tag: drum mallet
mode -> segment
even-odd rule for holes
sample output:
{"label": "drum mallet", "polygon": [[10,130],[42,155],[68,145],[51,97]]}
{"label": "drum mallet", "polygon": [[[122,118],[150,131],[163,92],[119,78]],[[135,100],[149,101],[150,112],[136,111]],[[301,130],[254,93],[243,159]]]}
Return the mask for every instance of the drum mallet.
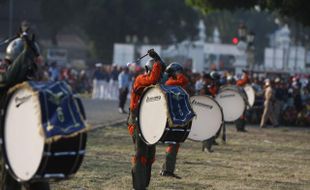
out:
{"label": "drum mallet", "polygon": [[150,49],[149,51],[148,49],[148,52],[144,55],[137,59],[136,62],[138,62],[142,59],[148,55],[149,55],[149,53],[150,51],[154,51],[154,49]]}
{"label": "drum mallet", "polygon": [[[129,67],[132,63],[136,63],[140,61],[145,57],[150,54],[148,53],[146,53],[146,54],[137,59],[135,62],[131,62],[127,63],[127,67]],[[151,49],[149,50],[148,51],[148,52],[153,50],[155,49]]]}

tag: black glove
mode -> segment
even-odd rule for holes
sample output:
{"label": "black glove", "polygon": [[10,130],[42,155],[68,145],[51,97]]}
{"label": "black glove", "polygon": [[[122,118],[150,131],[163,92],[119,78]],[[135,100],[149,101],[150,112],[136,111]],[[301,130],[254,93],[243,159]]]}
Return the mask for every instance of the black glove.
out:
{"label": "black glove", "polygon": [[149,56],[155,60],[156,61],[161,61],[161,59],[158,54],[153,50],[155,49],[152,49],[148,50],[148,52]]}
{"label": "black glove", "polygon": [[33,34],[31,38],[31,40],[27,33],[24,32],[22,35],[22,37],[26,44],[32,51],[34,53],[35,57],[37,57],[41,54],[39,54],[39,50],[37,48],[35,44],[35,35]]}

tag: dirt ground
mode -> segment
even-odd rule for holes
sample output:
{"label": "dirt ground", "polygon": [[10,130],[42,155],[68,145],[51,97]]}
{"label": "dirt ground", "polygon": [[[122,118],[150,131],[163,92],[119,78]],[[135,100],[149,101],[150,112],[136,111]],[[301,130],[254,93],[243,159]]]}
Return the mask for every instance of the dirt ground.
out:
{"label": "dirt ground", "polygon": [[[158,176],[164,160],[165,145],[157,145],[156,157],[156,161],[153,166],[151,183],[149,189],[173,189],[177,190],[186,189],[235,190],[310,190],[310,128],[274,128],[260,129],[254,126],[248,127],[248,133],[236,133],[234,126],[228,126],[227,131],[228,142],[214,147],[214,153],[206,153],[201,151],[201,143],[197,142],[187,141],[181,145],[178,156],[176,174],[180,175],[183,179],[177,179]],[[72,179],[65,181],[52,183],[52,188],[56,190],[98,190],[131,189],[130,159],[132,154],[134,154],[132,142],[129,136],[125,125],[98,129],[89,133],[87,152],[85,159],[79,171]]]}

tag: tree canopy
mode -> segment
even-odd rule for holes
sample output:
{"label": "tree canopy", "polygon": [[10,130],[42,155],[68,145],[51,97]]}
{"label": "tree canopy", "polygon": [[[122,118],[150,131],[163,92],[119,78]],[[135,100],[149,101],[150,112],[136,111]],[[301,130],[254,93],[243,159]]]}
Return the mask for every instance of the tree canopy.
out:
{"label": "tree canopy", "polygon": [[126,36],[136,36],[140,42],[146,38],[153,44],[168,44],[175,40],[178,41],[188,37],[194,37],[197,33],[198,14],[190,7],[187,6],[183,1],[181,4],[179,0],[155,0],[129,0],[93,0],[89,2],[86,16],[82,27],[86,32],[93,43],[97,55],[106,58],[112,55],[112,46],[114,42],[125,42]]}
{"label": "tree canopy", "polygon": [[191,38],[197,35],[198,16],[197,12],[186,4],[185,1],[173,0],[166,1],[166,0],[102,0],[57,0],[49,1],[41,0],[41,10],[44,20],[49,26],[53,37],[65,27],[74,23],[81,28],[91,42],[93,49],[93,55],[106,60],[111,60],[113,49],[113,43],[118,42],[125,42],[126,36],[137,36],[138,43],[147,38],[150,43],[164,45],[176,41],[180,41],[186,38]]}
{"label": "tree canopy", "polygon": [[258,6],[263,10],[267,9],[268,10],[277,12],[284,17],[288,17],[292,18],[306,26],[310,26],[310,0],[300,0],[296,1],[290,0],[186,0],[187,3],[192,6],[199,9],[204,13],[208,13],[214,10],[220,10],[227,9],[225,10],[247,9],[251,9],[256,6]]}

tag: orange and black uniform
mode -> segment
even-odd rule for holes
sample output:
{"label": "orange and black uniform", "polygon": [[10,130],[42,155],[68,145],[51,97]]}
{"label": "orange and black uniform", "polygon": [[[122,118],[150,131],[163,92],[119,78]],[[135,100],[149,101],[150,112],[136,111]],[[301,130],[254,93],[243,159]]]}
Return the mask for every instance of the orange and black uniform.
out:
{"label": "orange and black uniform", "polygon": [[245,73],[242,78],[243,79],[239,79],[236,83],[237,86],[242,87],[243,87],[250,82],[248,74]]}
{"label": "orange and black uniform", "polygon": [[[245,128],[245,120],[246,122],[245,114],[243,114],[240,118],[235,121],[237,131],[241,131],[242,132],[246,131]],[[236,85],[241,88],[243,87],[250,82],[249,77],[247,73],[244,73],[243,77],[240,79],[236,81]]]}
{"label": "orange and black uniform", "polygon": [[[180,144],[179,143],[175,144],[169,144],[166,150],[166,158],[162,168],[162,172],[166,172],[172,174],[173,174],[175,169],[176,159],[179,147],[180,147]],[[169,79],[164,83],[168,86],[181,86],[185,90],[189,82],[188,78],[184,75],[185,74],[180,73],[175,76],[177,77],[169,77]]]}
{"label": "orange and black uniform", "polygon": [[128,121],[128,129],[131,136],[132,136],[135,147],[135,155],[132,159],[132,171],[133,189],[145,189],[149,184],[151,176],[151,168],[153,163],[155,159],[155,155],[156,149],[155,145],[149,146],[139,137],[137,130],[137,125],[136,121],[138,105],[140,99],[143,91],[145,88],[151,85],[155,85],[159,81],[161,77],[162,67],[161,63],[158,61],[154,63],[153,68],[149,74],[144,74],[138,75],[133,84],[131,93],[130,108],[130,113]]}
{"label": "orange and black uniform", "polygon": [[[208,95],[214,97],[215,97],[218,91],[218,86],[214,84],[205,84],[203,94],[200,95]],[[210,153],[211,149],[211,148],[219,134],[221,129],[219,129],[219,130],[216,135],[217,136],[214,136],[210,138],[203,141],[202,142],[202,151],[204,151],[206,147]],[[215,81],[211,82],[214,83],[214,82]]]}

